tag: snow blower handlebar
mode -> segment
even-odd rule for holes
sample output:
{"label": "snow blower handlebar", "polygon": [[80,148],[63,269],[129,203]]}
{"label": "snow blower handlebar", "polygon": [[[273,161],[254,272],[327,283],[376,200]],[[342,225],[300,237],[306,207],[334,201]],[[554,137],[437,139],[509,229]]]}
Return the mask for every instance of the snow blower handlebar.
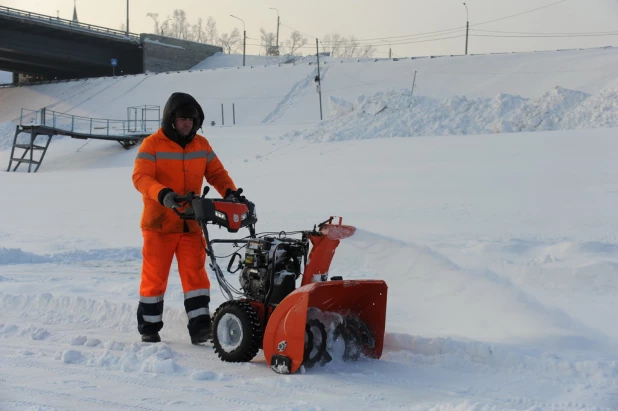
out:
{"label": "snow blower handlebar", "polygon": [[228,300],[232,300],[233,289],[225,279],[223,273],[216,260],[212,244],[227,242],[237,243],[243,240],[210,240],[207,227],[207,223],[226,228],[229,232],[236,233],[241,228],[248,228],[250,232],[250,238],[256,238],[255,226],[257,219],[254,204],[243,197],[236,197],[232,199],[217,199],[205,198],[210,188],[205,186],[201,197],[190,191],[186,196],[180,196],[176,199],[184,208],[180,211],[174,208],[174,212],[183,220],[196,220],[203,232],[206,241],[205,250],[210,260],[210,267],[214,271],[222,291],[227,295]]}
{"label": "snow blower handlebar", "polygon": [[227,228],[229,232],[236,232],[241,228],[246,227],[251,231],[251,236],[255,236],[255,224],[257,220],[254,203],[247,200],[237,198],[233,199],[217,199],[205,198],[210,188],[206,186],[201,197],[190,191],[187,195],[177,197],[177,201],[181,204],[189,206],[181,211],[174,208],[174,212],[182,219],[189,220],[196,220],[200,225],[205,224],[215,224]]}

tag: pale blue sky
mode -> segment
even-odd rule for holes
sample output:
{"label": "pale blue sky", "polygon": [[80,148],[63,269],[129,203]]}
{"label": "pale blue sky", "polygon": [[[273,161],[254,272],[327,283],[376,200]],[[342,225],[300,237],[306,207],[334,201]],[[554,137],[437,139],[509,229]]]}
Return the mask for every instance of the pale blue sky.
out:
{"label": "pale blue sky", "polygon": [[[461,37],[438,41],[417,42],[436,38],[414,37],[377,40],[372,39],[446,30],[461,27],[459,32],[448,32],[437,37],[463,36],[465,32],[466,10],[461,0],[316,0],[306,1],[282,0],[230,0],[217,2],[200,0],[130,0],[130,31],[135,32],[151,32],[153,25],[146,12],[158,13],[162,21],[176,8],[185,9],[192,24],[201,16],[205,21],[209,15],[216,19],[220,32],[231,31],[235,26],[242,30],[242,23],[230,17],[232,13],[245,21],[248,37],[258,39],[260,26],[275,32],[277,12],[268,8],[279,8],[282,25],[279,39],[284,40],[291,32],[288,26],[310,35],[320,37],[332,32],[364,39],[378,47],[378,57],[388,54],[389,42],[395,56],[463,54],[465,46],[465,38]],[[618,32],[618,0],[567,0],[547,8],[491,23],[473,26],[480,23],[524,12],[557,2],[557,0],[467,0],[471,29],[512,32],[545,33]],[[503,37],[469,37],[469,53],[543,50],[618,45],[618,36],[590,37],[577,38]],[[119,29],[126,20],[126,0],[77,0],[78,17],[83,22]],[[58,10],[61,18],[72,18],[73,0],[2,0],[0,5],[55,16]],[[490,36],[520,36],[518,33],[471,32],[470,34]],[[246,52],[258,54],[259,48],[249,46]],[[260,42],[255,40],[247,40],[250,44]],[[398,44],[413,41],[417,43]]]}

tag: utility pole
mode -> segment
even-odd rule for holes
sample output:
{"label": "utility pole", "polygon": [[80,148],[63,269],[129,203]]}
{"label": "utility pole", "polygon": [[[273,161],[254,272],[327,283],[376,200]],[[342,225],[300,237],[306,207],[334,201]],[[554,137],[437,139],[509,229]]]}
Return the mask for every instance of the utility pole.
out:
{"label": "utility pole", "polygon": [[271,8],[269,9],[276,10],[278,15],[277,18],[277,28],[276,39],[276,43],[277,55],[280,55],[279,48],[279,33],[280,21],[279,10],[276,8]]}
{"label": "utility pole", "polygon": [[245,24],[243,20],[238,17],[234,16],[235,15],[230,15],[230,16],[239,20],[243,23],[243,66],[245,66],[246,44],[246,33]]}
{"label": "utility pole", "polygon": [[127,12],[126,31],[126,35],[129,36],[129,0],[127,0]]}
{"label": "utility pole", "polygon": [[466,24],[466,32],[465,51],[466,56],[468,53],[468,46],[469,28],[469,18],[468,9],[466,4],[464,1],[463,5],[465,6],[466,10],[467,19]]}
{"label": "utility pole", "polygon": [[317,82],[317,87],[319,96],[320,110],[320,120],[324,119],[323,118],[322,109],[322,104],[321,85],[320,68],[319,59],[319,55],[318,38],[316,38],[316,47],[317,67],[317,71],[318,73],[316,78]]}

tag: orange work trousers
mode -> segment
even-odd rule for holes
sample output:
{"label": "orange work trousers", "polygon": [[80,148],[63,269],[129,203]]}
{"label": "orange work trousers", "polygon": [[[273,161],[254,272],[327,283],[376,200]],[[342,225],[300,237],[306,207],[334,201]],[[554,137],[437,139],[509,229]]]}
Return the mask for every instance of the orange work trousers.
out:
{"label": "orange work trousers", "polygon": [[144,241],[142,253],[143,257],[140,290],[141,297],[162,297],[166,290],[172,261],[175,254],[178,264],[178,268],[184,294],[192,291],[202,289],[210,290],[210,282],[205,267],[206,256],[202,232],[184,233],[160,233],[147,230],[142,230]]}

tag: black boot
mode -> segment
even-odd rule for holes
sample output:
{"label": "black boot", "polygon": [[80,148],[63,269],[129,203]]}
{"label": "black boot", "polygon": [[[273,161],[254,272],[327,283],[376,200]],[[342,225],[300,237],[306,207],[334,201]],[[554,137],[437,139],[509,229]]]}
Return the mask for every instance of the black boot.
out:
{"label": "black boot", "polygon": [[205,343],[212,339],[212,331],[210,327],[206,327],[208,328],[203,328],[198,331],[190,336],[192,344],[196,345]]}
{"label": "black boot", "polygon": [[155,334],[143,334],[142,337],[142,342],[151,343],[156,343],[161,342],[161,339],[158,333],[153,333]]}

